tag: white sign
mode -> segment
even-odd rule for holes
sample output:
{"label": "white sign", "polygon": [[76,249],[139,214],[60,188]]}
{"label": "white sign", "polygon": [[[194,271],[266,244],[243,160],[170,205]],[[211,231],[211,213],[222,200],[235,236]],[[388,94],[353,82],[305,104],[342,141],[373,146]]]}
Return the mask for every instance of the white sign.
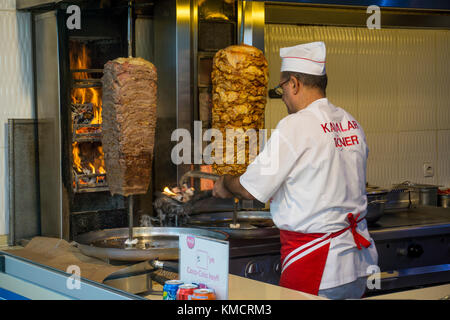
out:
{"label": "white sign", "polygon": [[184,234],[179,236],[180,262],[179,270],[180,274],[180,280],[186,283],[201,283],[206,285],[207,287],[215,290],[217,300],[228,300],[229,242],[198,236]]}

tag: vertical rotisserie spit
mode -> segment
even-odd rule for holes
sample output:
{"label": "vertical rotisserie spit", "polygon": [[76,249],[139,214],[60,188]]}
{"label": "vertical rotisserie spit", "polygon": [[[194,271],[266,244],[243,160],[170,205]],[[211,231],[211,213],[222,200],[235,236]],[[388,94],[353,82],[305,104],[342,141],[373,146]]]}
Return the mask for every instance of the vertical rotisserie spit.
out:
{"label": "vertical rotisserie spit", "polygon": [[106,63],[102,80],[103,86],[103,122],[102,139],[108,183],[111,194],[119,194],[125,196],[146,193],[150,182],[156,123],[157,81],[157,74],[155,66],[151,63],[141,58],[119,58]]}
{"label": "vertical rotisserie spit", "polygon": [[[251,128],[257,132],[264,127],[264,113],[266,100],[268,79],[268,64],[261,50],[249,45],[234,45],[218,51],[215,55],[213,62],[212,80],[213,90],[212,127],[221,131],[223,136],[223,141],[215,141],[216,145],[215,150],[222,151],[223,159],[223,164],[212,164],[214,173],[238,175],[244,173],[250,161],[248,149],[257,147],[249,144],[249,136],[245,137],[245,148],[238,148],[234,155],[233,164],[226,164],[226,129],[236,130],[241,129],[244,133]],[[236,148],[236,140],[230,147]]]}

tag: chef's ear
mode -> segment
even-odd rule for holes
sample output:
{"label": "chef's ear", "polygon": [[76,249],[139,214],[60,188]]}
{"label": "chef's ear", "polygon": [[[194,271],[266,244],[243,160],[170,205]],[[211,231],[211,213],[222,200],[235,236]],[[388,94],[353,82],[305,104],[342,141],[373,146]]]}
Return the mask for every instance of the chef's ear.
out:
{"label": "chef's ear", "polygon": [[293,88],[295,95],[300,90],[300,86],[302,85],[300,81],[294,76],[292,76],[293,84]]}

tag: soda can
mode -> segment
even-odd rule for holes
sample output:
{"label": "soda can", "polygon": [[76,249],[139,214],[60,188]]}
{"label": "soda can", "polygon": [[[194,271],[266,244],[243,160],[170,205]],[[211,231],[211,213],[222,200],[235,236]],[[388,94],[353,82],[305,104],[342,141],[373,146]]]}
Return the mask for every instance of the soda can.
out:
{"label": "soda can", "polygon": [[190,296],[189,300],[216,300],[216,296],[214,291],[215,290],[202,288],[202,289],[195,289],[193,295]]}
{"label": "soda can", "polygon": [[199,287],[195,284],[182,284],[184,285],[180,285],[177,292],[177,300],[189,300],[189,296],[190,296],[195,292],[193,291]]}
{"label": "soda can", "polygon": [[194,285],[197,285],[199,289],[206,288],[208,288],[206,284],[202,283],[197,283],[193,282]]}
{"label": "soda can", "polygon": [[163,300],[176,300],[176,296],[178,289],[179,286],[183,284],[183,282],[179,280],[169,280],[165,282],[163,289]]}

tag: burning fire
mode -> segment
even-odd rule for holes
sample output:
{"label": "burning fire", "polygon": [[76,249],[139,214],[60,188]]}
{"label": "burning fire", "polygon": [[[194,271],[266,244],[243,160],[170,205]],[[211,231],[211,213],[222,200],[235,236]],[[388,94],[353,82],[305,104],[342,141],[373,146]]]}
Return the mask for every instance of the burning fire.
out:
{"label": "burning fire", "polygon": [[165,187],[163,193],[169,196],[177,196],[177,194],[171,191],[169,187]]}
{"label": "burning fire", "polygon": [[183,185],[180,189],[180,187],[168,188],[170,187],[165,187],[162,193],[167,196],[180,202],[186,202],[190,200],[194,194],[195,189],[193,187],[189,188],[188,189],[187,185]]}
{"label": "burning fire", "polygon": [[[73,164],[73,168],[76,173],[82,175],[101,175],[96,177],[89,177],[83,176],[79,178],[77,182],[74,181],[74,189],[76,184],[83,185],[99,184],[105,181],[106,177],[101,174],[106,174],[103,149],[101,145],[97,146],[91,143],[82,143],[74,142],[72,146]],[[102,123],[102,88],[92,87],[87,88],[73,88],[71,94],[71,100],[72,104],[92,104],[92,116],[85,113],[82,114],[85,119],[89,119],[90,123],[76,130],[76,134],[96,132],[100,129],[89,125],[98,125]],[[70,66],[71,70],[91,69],[91,60],[89,56],[89,52],[85,44],[75,42],[71,42],[70,51]],[[72,77],[77,80],[89,80],[90,75],[86,72],[73,72]],[[91,111],[87,108],[89,114]]]}
{"label": "burning fire", "polygon": [[81,159],[79,155],[80,153],[80,152],[77,141],[72,144],[73,162],[73,163],[76,169],[79,173],[83,172],[81,164]]}
{"label": "burning fire", "polygon": [[[104,156],[102,146],[98,146],[97,149],[98,156],[96,158],[93,162],[82,163],[82,160],[80,156],[80,148],[78,142],[74,142],[72,145],[73,163],[74,169],[80,174],[106,174]],[[99,176],[95,178],[97,183],[101,182],[105,180],[105,176]],[[79,183],[85,184],[87,183],[80,178]]]}
{"label": "burning fire", "polygon": [[[101,114],[102,110],[102,95],[101,88],[73,88],[71,95],[71,101],[75,104],[80,104],[91,103],[93,106],[93,110],[94,116],[90,123],[91,124],[102,124],[102,118]],[[88,50],[85,44],[81,44],[73,47],[70,53],[70,69],[89,69],[91,62],[88,54]],[[74,79],[89,79],[87,72],[76,72],[72,74]],[[81,128],[76,131],[77,134],[90,132],[88,128]]]}

